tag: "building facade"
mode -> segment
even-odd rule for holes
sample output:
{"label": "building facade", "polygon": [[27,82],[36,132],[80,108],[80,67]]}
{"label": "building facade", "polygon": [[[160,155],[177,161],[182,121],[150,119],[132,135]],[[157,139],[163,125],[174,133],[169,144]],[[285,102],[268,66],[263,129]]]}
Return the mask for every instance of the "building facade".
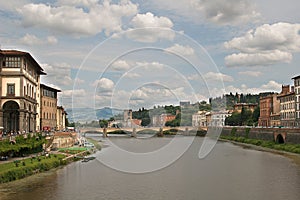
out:
{"label": "building facade", "polygon": [[227,117],[231,116],[231,112],[230,114],[229,111],[221,111],[219,112],[213,112],[211,115],[211,119],[209,125],[210,126],[216,126],[218,127],[225,126],[225,121]]}
{"label": "building facade", "polygon": [[56,121],[56,129],[60,131],[65,130],[66,128],[66,117],[67,113],[66,112],[62,106],[58,106],[57,108]]}
{"label": "building facade", "polygon": [[205,127],[207,126],[206,113],[208,112],[204,111],[198,111],[196,114],[192,115],[192,126],[197,127]]}
{"label": "building facade", "polygon": [[279,119],[280,113],[280,103],[277,97],[278,94],[274,93],[276,94],[272,94],[262,97],[260,97],[260,115],[258,123],[259,126],[268,127],[274,126],[278,126],[279,125],[278,122],[280,122],[280,117]]}
{"label": "building facade", "polygon": [[234,106],[234,111],[236,111],[240,113],[241,113],[243,108],[251,111],[252,112],[256,109],[258,105],[253,103],[236,103]]}
{"label": "building facade", "polygon": [[175,115],[167,114],[162,114],[160,115],[156,115],[152,116],[152,126],[157,127],[161,127],[165,126],[166,122],[168,122],[173,120],[177,117]]}
{"label": "building facade", "polygon": [[294,85],[295,99],[295,125],[296,127],[300,127],[300,75],[298,76],[297,76],[291,79],[295,80],[294,81]]}
{"label": "building facade", "polygon": [[56,130],[57,128],[57,93],[61,91],[43,84],[40,84],[40,89],[41,93],[40,104],[41,109],[40,114],[40,126],[41,130]]}
{"label": "building facade", "polygon": [[281,126],[288,127],[294,127],[295,125],[295,96],[294,87],[291,87],[290,89],[290,85],[286,85],[282,86],[282,92],[278,95],[278,99],[280,102],[280,122]]}
{"label": "building facade", "polygon": [[0,114],[0,127],[3,127],[4,132],[15,132],[19,131],[32,132],[36,131],[36,120],[38,113],[38,101],[40,94],[39,90],[40,76],[45,74],[40,66],[36,61],[29,53],[15,50],[0,50]]}

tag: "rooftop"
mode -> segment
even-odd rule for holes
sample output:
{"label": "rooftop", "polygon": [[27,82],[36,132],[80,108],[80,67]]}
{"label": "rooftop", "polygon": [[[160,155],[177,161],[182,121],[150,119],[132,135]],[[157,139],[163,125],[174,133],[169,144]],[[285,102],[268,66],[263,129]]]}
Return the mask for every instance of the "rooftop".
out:
{"label": "rooftop", "polygon": [[296,76],[291,79],[299,79],[300,77],[300,75]]}
{"label": "rooftop", "polygon": [[27,57],[30,61],[32,61],[35,66],[36,66],[38,73],[42,75],[46,75],[46,74],[39,64],[36,61],[31,55],[30,53],[16,50],[1,50],[0,48],[0,56],[23,56]]}

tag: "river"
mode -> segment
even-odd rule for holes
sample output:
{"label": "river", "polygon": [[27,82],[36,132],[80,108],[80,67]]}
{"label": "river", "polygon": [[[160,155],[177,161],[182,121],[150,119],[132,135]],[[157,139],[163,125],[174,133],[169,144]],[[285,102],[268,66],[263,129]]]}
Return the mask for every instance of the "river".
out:
{"label": "river", "polygon": [[[112,157],[111,146],[106,147],[95,154],[97,159],[84,163],[79,161],[70,164],[60,169],[26,178],[22,180],[0,185],[0,200],[6,200],[77,200],[122,199],[126,200],[137,199],[149,199],[153,200],[164,199],[177,199],[232,200],[295,200],[300,199],[300,167],[290,159],[280,155],[243,148],[227,142],[218,142],[212,152],[202,160],[198,158],[199,148],[203,142],[203,138],[196,138],[190,148],[178,159],[167,167],[153,172],[136,174],[121,172],[106,166],[99,161],[103,157]],[[120,138],[116,137],[109,140],[120,147],[132,151],[142,152],[157,149],[171,142],[172,138],[151,138],[146,139]]]}

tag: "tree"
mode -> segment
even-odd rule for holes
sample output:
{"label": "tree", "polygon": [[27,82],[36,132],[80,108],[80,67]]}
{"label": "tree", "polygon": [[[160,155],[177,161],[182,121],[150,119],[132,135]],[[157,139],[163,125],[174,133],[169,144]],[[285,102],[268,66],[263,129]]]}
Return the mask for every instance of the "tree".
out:
{"label": "tree", "polygon": [[141,126],[148,126],[151,122],[150,118],[149,117],[147,118],[142,118]]}
{"label": "tree", "polygon": [[108,121],[103,119],[104,120],[99,120],[99,124],[101,128],[107,128],[108,126]]}

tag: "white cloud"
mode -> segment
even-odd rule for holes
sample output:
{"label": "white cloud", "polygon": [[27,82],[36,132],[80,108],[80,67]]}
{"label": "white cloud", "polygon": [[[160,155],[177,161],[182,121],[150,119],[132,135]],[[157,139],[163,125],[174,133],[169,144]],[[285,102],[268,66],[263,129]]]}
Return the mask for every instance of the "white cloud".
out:
{"label": "white cloud", "polygon": [[232,82],[235,80],[230,76],[225,74],[212,72],[209,72],[203,75],[203,76],[206,81],[221,81],[228,82]]}
{"label": "white cloud", "polygon": [[270,25],[268,23],[258,27],[254,30],[253,29],[247,32],[244,36],[235,38],[228,42],[225,42],[224,45],[227,49],[233,49],[241,52],[240,53],[227,56],[225,60],[227,66],[249,66],[264,65],[268,65],[280,62],[291,62],[293,57],[292,53],[300,51],[300,37],[299,33],[300,29],[300,24],[278,23]]}
{"label": "white cloud", "polygon": [[260,18],[260,14],[257,10],[253,2],[248,0],[226,0],[228,1],[220,0],[166,0],[162,1],[158,0],[153,0],[153,2],[159,10],[160,9],[171,10],[177,14],[195,22],[205,22],[208,20],[217,24],[224,25],[233,25],[244,24],[248,22],[252,22],[256,21]]}
{"label": "white cloud", "polygon": [[174,44],[174,45],[170,47],[165,49],[167,51],[173,52],[178,54],[180,55],[187,56],[194,55],[194,49],[187,45],[187,46],[180,45],[178,44]]}
{"label": "white cloud", "polygon": [[126,75],[125,73],[123,77],[131,79],[139,78],[142,76],[140,74],[131,72],[127,72]]}
{"label": "white cloud", "polygon": [[71,77],[71,67],[67,64],[63,63],[61,64],[56,64],[52,65],[46,64],[41,64],[41,66],[47,74],[46,76],[42,76],[42,81],[46,82],[47,84],[51,83],[55,83],[56,84],[60,87],[67,86],[71,86],[73,85],[73,81]]}
{"label": "white cloud", "polygon": [[15,12],[17,8],[18,8],[24,5],[29,3],[31,1],[27,0],[11,0],[7,1],[0,1],[0,10],[7,11],[11,11]]}
{"label": "white cloud", "polygon": [[280,91],[282,87],[282,85],[278,83],[277,82],[272,80],[273,81],[270,81],[266,84],[262,85],[261,88],[264,89],[274,91]]}
{"label": "white cloud", "polygon": [[206,18],[213,22],[217,23],[218,24],[227,25],[240,24],[254,20],[256,20],[260,15],[256,10],[254,4],[247,0],[228,0],[225,2],[222,0],[192,0],[191,3],[194,8],[200,12],[203,12]]}
{"label": "white cloud", "polygon": [[258,71],[241,71],[243,72],[238,72],[239,75],[247,76],[258,77],[262,75],[262,73]]}
{"label": "white cloud", "polygon": [[[134,16],[138,10],[138,6],[128,1],[122,1],[117,4],[113,4],[108,0],[104,0],[102,4],[98,3],[91,6],[87,9],[66,5],[52,6],[44,4],[27,4],[22,7],[18,11],[22,17],[22,22],[25,27],[29,27],[36,26],[59,32],[79,36],[88,35],[94,35],[103,31],[108,35],[113,32],[117,32],[122,30],[122,21],[123,17],[127,17]],[[75,4],[85,2],[83,1],[63,1],[66,2],[72,2]],[[91,1],[86,1],[88,5]]]}
{"label": "white cloud", "polygon": [[262,66],[271,65],[279,62],[283,62],[287,63],[291,62],[293,57],[291,53],[277,50],[267,52],[259,53],[250,53],[252,54],[243,53],[233,54],[225,57],[225,62],[226,66],[230,67],[249,66]]}
{"label": "white cloud", "polygon": [[[240,87],[238,88],[234,86],[227,86],[225,90],[226,90],[226,93],[232,92],[235,93],[235,92],[247,94],[248,93],[254,94],[258,94],[262,92],[280,92],[281,90],[281,86],[283,86],[275,81],[272,80],[267,83],[262,85],[259,87],[249,87],[244,84]],[[214,91],[212,91],[212,95],[213,94]],[[216,90],[217,92],[217,89]]]}
{"label": "white cloud", "polygon": [[53,36],[49,36],[45,39],[41,39],[34,35],[30,34],[26,34],[25,36],[20,39],[20,43],[22,43],[22,44],[30,46],[41,45],[49,44],[52,45],[57,43],[57,38]]}
{"label": "white cloud", "polygon": [[97,5],[97,3],[100,1],[98,0],[57,0],[57,4],[60,5],[78,6],[85,6],[90,8],[91,7]]}
{"label": "white cloud", "polygon": [[92,82],[92,86],[97,87],[97,88],[100,92],[105,91],[111,91],[114,87],[114,82],[111,80],[107,78],[102,78],[98,80],[96,80],[93,84]]}
{"label": "white cloud", "polygon": [[47,39],[47,43],[50,44],[56,44],[58,41],[56,37],[52,36],[48,36]]}
{"label": "white cloud", "polygon": [[162,70],[165,66],[165,65],[158,62],[136,62],[136,66],[139,68],[141,68],[147,70],[153,71]]}
{"label": "white cloud", "polygon": [[73,96],[82,96],[82,97],[86,95],[86,93],[84,89],[78,89],[76,90],[63,90],[62,93],[63,98],[69,98]]}
{"label": "white cloud", "polygon": [[143,42],[152,43],[162,39],[170,40],[174,40],[175,34],[173,30],[171,30],[173,27],[173,23],[169,18],[165,17],[159,17],[149,12],[145,13],[147,14],[138,14],[132,19],[131,23],[132,27],[128,30],[127,35],[130,39],[132,39],[136,41]]}
{"label": "white cloud", "polygon": [[111,65],[114,70],[119,71],[125,71],[129,69],[130,67],[130,65],[124,60],[118,60]]}

